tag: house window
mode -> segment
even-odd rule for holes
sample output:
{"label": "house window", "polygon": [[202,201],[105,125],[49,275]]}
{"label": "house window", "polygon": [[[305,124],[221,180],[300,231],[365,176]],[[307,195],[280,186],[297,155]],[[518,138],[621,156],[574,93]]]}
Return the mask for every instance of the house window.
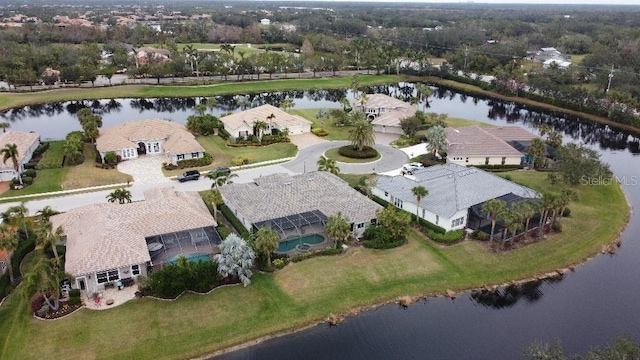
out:
{"label": "house window", "polygon": [[105,272],[99,272],[101,273],[96,273],[96,277],[97,281],[98,284],[105,283],[108,281],[107,273]]}
{"label": "house window", "polygon": [[357,228],[360,229],[365,227],[365,223],[359,223],[358,225],[357,223]]}
{"label": "house window", "polygon": [[505,165],[506,161],[506,157],[502,157],[501,164],[504,165]]}
{"label": "house window", "polygon": [[399,199],[395,198],[393,201],[394,205],[399,208],[403,208],[403,201]]}
{"label": "house window", "polygon": [[469,158],[467,157],[465,161],[467,164],[469,162]]}
{"label": "house window", "polygon": [[425,209],[422,209],[422,218],[425,218]]}
{"label": "house window", "polygon": [[108,280],[109,281],[114,281],[119,280],[119,272],[116,268],[116,270],[111,270],[107,272]]}
{"label": "house window", "polygon": [[154,152],[158,153],[159,151],[160,153],[159,144],[158,142],[157,142],[155,143],[154,144]]}
{"label": "house window", "polygon": [[132,275],[139,275],[140,273],[140,266],[138,265],[132,265],[131,267],[131,271]]}
{"label": "house window", "polygon": [[193,152],[192,154],[191,152],[191,157],[194,158],[199,158],[199,152]]}
{"label": "house window", "polygon": [[489,165],[489,162],[490,158],[488,157],[486,157],[485,161],[485,165]]}
{"label": "house window", "polygon": [[151,143],[147,143],[146,145],[147,149],[147,153],[152,153],[152,147]]}
{"label": "house window", "polygon": [[435,224],[438,225],[439,221],[439,215],[436,215],[436,219]]}
{"label": "house window", "polygon": [[185,156],[184,154],[178,154],[177,156],[177,160],[179,161],[184,160]]}
{"label": "house window", "polygon": [[388,197],[388,192],[385,192],[384,195],[386,197]]}

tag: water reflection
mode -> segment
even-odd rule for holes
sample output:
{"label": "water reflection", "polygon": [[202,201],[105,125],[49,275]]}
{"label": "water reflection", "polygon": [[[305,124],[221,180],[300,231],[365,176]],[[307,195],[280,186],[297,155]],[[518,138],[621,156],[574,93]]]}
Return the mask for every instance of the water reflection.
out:
{"label": "water reflection", "polygon": [[564,277],[559,276],[537,281],[533,281],[521,284],[498,288],[494,291],[478,290],[472,292],[470,296],[473,301],[482,306],[497,309],[499,309],[511,307],[523,301],[529,304],[541,300],[543,296],[542,285],[547,284],[559,283]]}

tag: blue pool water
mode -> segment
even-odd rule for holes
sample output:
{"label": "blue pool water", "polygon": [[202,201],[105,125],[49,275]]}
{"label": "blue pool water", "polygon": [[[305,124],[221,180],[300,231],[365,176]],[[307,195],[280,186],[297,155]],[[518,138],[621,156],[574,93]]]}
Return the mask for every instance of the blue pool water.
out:
{"label": "blue pool water", "polygon": [[167,257],[167,262],[171,264],[176,264],[180,256],[184,256],[188,261],[196,263],[199,261],[209,261],[211,260],[208,254],[204,253],[193,253],[191,254],[180,254],[172,256],[168,258]]}
{"label": "blue pool water", "polygon": [[305,235],[298,237],[288,238],[280,242],[277,251],[281,253],[290,251],[294,249],[297,245],[304,244],[308,244],[312,245],[321,243],[325,240],[323,236],[318,234],[308,234],[310,235]]}

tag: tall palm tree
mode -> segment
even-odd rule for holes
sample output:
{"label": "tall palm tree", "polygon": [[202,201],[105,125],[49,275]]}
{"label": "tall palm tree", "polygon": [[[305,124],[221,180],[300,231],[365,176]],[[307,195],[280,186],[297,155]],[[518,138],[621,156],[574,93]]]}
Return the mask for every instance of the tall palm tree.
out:
{"label": "tall palm tree", "polygon": [[34,265],[32,271],[24,275],[24,285],[21,290],[23,295],[26,299],[31,300],[37,294],[42,294],[46,303],[51,309],[55,311],[59,309],[60,304],[59,300],[61,295],[60,284],[64,279],[69,279],[74,278],[70,275],[65,273],[51,264],[52,263],[43,257]]}
{"label": "tall palm tree", "polygon": [[562,189],[560,195],[560,199],[561,207],[558,216],[562,217],[567,206],[571,201],[576,201],[578,200],[578,196],[576,192],[574,190],[570,189]]}
{"label": "tall palm tree", "polygon": [[417,98],[421,103],[422,101],[425,111],[428,105],[428,99],[432,94],[433,96],[433,90],[428,86],[420,83],[416,83],[415,87],[417,91]]}
{"label": "tall palm tree", "polygon": [[218,176],[214,178],[214,174],[208,174],[204,176],[206,177],[213,180],[213,182],[211,188],[214,189],[218,187],[222,186],[226,184],[231,184],[234,182],[230,179],[236,178],[239,176],[238,175],[234,173],[229,173],[231,174]]}
{"label": "tall palm tree", "polygon": [[501,214],[505,212],[506,208],[506,204],[504,201],[496,199],[491,199],[483,204],[482,209],[481,208],[482,213],[488,213],[491,218],[491,226],[490,243],[494,241],[494,236],[495,226],[497,221]]}
{"label": "tall palm tree", "polygon": [[5,130],[11,127],[11,124],[7,122],[1,122],[0,124],[0,128],[2,128],[4,134],[7,131]]}
{"label": "tall palm tree", "polygon": [[6,144],[4,148],[0,149],[0,153],[3,157],[3,163],[6,164],[7,160],[11,159],[13,166],[14,170],[18,177],[19,181],[21,185],[23,184],[20,172],[19,164],[18,160],[19,156],[19,152],[18,151],[17,146],[14,142],[13,144]]}
{"label": "tall palm tree", "polygon": [[528,238],[528,232],[530,224],[531,219],[535,216],[535,214],[539,213],[541,208],[538,201],[532,199],[528,199],[517,203],[516,205],[520,208],[519,211],[523,215],[525,220],[525,224],[524,233],[525,239]]}
{"label": "tall palm tree", "polygon": [[42,209],[37,211],[36,214],[41,220],[45,221],[49,221],[50,217],[61,213],[55,210],[51,208],[53,207],[47,205],[43,208]]}
{"label": "tall palm tree", "polygon": [[107,198],[108,202],[118,202],[119,204],[130,203],[132,202],[131,195],[130,191],[126,189],[122,188],[119,188],[110,193],[106,198]]}
{"label": "tall palm tree", "polygon": [[339,213],[329,216],[329,217],[325,227],[327,234],[331,239],[335,241],[336,247],[337,249],[338,241],[345,241],[350,233],[350,227],[349,220],[343,216],[341,212],[337,212]]}
{"label": "tall palm tree", "polygon": [[28,216],[28,210],[23,202],[19,205],[11,206],[4,212],[0,214],[0,215],[5,223],[16,226],[17,228],[22,224],[24,232],[28,238],[28,230],[27,225],[32,226],[32,220]]}
{"label": "tall palm tree", "polygon": [[59,225],[54,231],[52,222],[48,220],[39,223],[36,229],[37,243],[44,248],[51,247],[55,258],[58,264],[60,260],[57,250],[57,244],[61,242],[63,238],[64,234],[63,230]]}
{"label": "tall palm tree", "polygon": [[295,106],[295,102],[291,99],[284,99],[280,104],[280,108],[282,108],[285,112],[289,112],[289,110]]}
{"label": "tall palm tree", "polygon": [[425,197],[428,195],[428,191],[425,187],[421,186],[416,186],[412,188],[412,192],[414,196],[416,196],[417,203],[416,208],[416,222],[419,223],[419,213],[420,201]]}
{"label": "tall palm tree", "polygon": [[557,202],[557,196],[553,194],[547,193],[543,193],[541,200],[541,214],[538,232],[539,232],[538,236],[542,239],[544,232],[544,227],[549,216],[550,211],[551,211]]}
{"label": "tall palm tree", "polygon": [[[261,141],[263,135],[263,131],[269,128],[269,123],[262,121],[259,120],[254,122],[254,127],[257,133],[258,140]],[[271,117],[272,113],[267,119],[268,120],[272,119]],[[275,118],[275,116],[272,117]]]}
{"label": "tall palm tree", "polygon": [[317,170],[320,171],[328,171],[335,175],[337,175],[340,173],[340,169],[337,165],[335,160],[322,156],[317,162],[318,167]]}
{"label": "tall palm tree", "polygon": [[277,250],[279,244],[280,238],[276,232],[272,228],[268,227],[262,227],[256,232],[255,245],[257,250],[267,256],[267,263],[270,268],[271,266],[271,254]]}
{"label": "tall palm tree", "polygon": [[13,269],[11,262],[12,252],[16,250],[19,244],[20,239],[18,235],[17,226],[4,224],[0,228],[0,249],[5,250],[7,254],[6,255],[6,262],[8,267],[11,285],[15,283],[15,279]]}
{"label": "tall palm tree", "polygon": [[351,141],[353,147],[358,151],[363,151],[364,148],[368,146],[373,146],[375,143],[375,136],[373,130],[373,125],[364,119],[362,119],[355,122],[352,129],[349,134],[349,141]]}

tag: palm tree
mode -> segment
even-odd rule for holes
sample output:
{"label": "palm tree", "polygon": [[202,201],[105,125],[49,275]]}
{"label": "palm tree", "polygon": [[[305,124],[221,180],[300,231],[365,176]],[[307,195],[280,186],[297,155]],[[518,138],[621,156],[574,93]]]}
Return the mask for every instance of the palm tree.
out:
{"label": "palm tree", "polygon": [[30,300],[37,294],[42,294],[46,303],[51,309],[55,311],[59,309],[60,302],[59,302],[61,293],[60,288],[60,283],[65,279],[74,278],[70,275],[65,273],[51,264],[52,263],[43,257],[36,263],[31,272],[24,275],[24,285],[21,290],[25,299]]}
{"label": "palm tree", "polygon": [[492,226],[491,224],[490,244],[494,240],[494,236],[495,226],[498,218],[505,212],[506,208],[506,204],[504,201],[496,199],[491,199],[483,204],[482,209],[482,213],[486,213],[490,214]]}
{"label": "palm tree", "polygon": [[324,156],[322,156],[317,162],[318,167],[317,170],[320,171],[328,171],[337,176],[340,172],[340,168],[336,165],[336,161],[332,159],[330,159]]}
{"label": "palm tree", "polygon": [[15,284],[15,279],[13,269],[11,262],[12,252],[16,250],[19,244],[19,238],[17,230],[17,226],[4,224],[0,228],[0,249],[6,251],[6,261],[8,268],[10,279],[11,284]]}
{"label": "palm tree", "polygon": [[131,195],[130,191],[126,189],[122,188],[115,190],[105,197],[107,198],[108,202],[116,202],[116,200],[119,204],[123,204],[127,202],[130,203],[132,202]]}
{"label": "palm tree", "polygon": [[213,213],[214,219],[217,223],[217,211],[218,207],[224,204],[224,201],[218,189],[214,188],[212,188],[209,193],[206,197],[206,200],[210,202],[213,206]]}
{"label": "palm tree", "polygon": [[214,178],[214,174],[206,174],[205,177],[206,177],[213,180],[213,182],[211,188],[214,189],[218,187],[222,186],[226,184],[231,184],[234,182],[230,179],[236,178],[239,176],[235,173],[231,173],[227,175],[222,175]]}
{"label": "palm tree", "polygon": [[525,239],[528,238],[528,232],[531,218],[540,211],[540,204],[537,200],[529,199],[527,200],[521,201],[514,205],[519,208],[519,211],[525,220],[525,224],[524,233]]}
{"label": "palm tree", "polygon": [[561,205],[562,205],[558,214],[561,218],[562,217],[567,206],[571,201],[576,201],[578,200],[578,196],[576,192],[574,190],[570,189],[562,189],[560,195],[560,201]]}
{"label": "palm tree", "polygon": [[2,128],[4,134],[7,131],[5,130],[11,127],[11,124],[7,122],[1,122],[0,124],[0,128]]}
{"label": "palm tree", "polygon": [[43,248],[50,247],[52,248],[55,259],[59,264],[60,260],[57,250],[56,245],[62,241],[64,234],[63,230],[59,225],[54,231],[51,221],[47,220],[39,223],[36,229],[37,241],[38,245],[42,246]]}
{"label": "palm tree", "polygon": [[340,240],[345,241],[351,231],[350,226],[348,219],[343,216],[340,211],[339,213],[329,216],[329,217],[325,227],[327,234],[331,239],[335,241],[336,249]]}
{"label": "palm tree", "polygon": [[428,143],[431,147],[433,151],[434,157],[442,151],[446,150],[448,145],[446,133],[442,126],[437,125],[437,126],[430,127],[425,136]]}
{"label": "palm tree", "polygon": [[[263,130],[265,130],[269,128],[269,124],[267,122],[258,120],[259,121],[255,121],[254,126],[254,127],[257,132],[257,136],[259,141],[261,141],[263,134]],[[268,120],[272,119],[272,114],[275,119],[275,117],[272,113],[271,115],[267,117],[267,121]]]}
{"label": "palm tree", "polygon": [[428,99],[432,94],[433,96],[433,90],[428,86],[420,83],[416,83],[415,87],[417,91],[417,99],[424,104],[424,107],[425,111],[428,105]]}
{"label": "palm tree", "polygon": [[282,108],[285,112],[289,112],[289,110],[295,106],[295,104],[293,100],[291,99],[284,99],[280,104],[280,108]]}
{"label": "palm tree", "polygon": [[373,146],[375,143],[375,136],[373,132],[373,125],[364,119],[360,119],[354,123],[353,127],[349,134],[349,141],[351,141],[353,147],[358,151],[363,151],[365,147],[369,146]]}
{"label": "palm tree", "polygon": [[419,213],[420,201],[425,197],[428,195],[428,191],[425,187],[421,186],[416,186],[412,188],[412,192],[414,196],[416,196],[417,203],[416,208],[416,222],[419,223]]}
{"label": "palm tree", "polygon": [[553,194],[547,193],[543,193],[541,200],[541,210],[542,208],[539,226],[539,237],[542,238],[544,233],[544,226],[546,223],[548,217],[551,210],[555,205],[557,201],[557,196]]}
{"label": "palm tree", "polygon": [[271,267],[271,254],[277,250],[280,238],[276,232],[272,228],[266,227],[262,227],[256,232],[255,245],[257,250],[267,256],[267,261],[268,267]]}
{"label": "palm tree", "polygon": [[0,214],[5,223],[18,227],[22,224],[25,235],[28,237],[28,232],[27,223],[32,224],[32,220],[28,216],[28,210],[23,202],[19,205],[10,207],[4,212]]}
{"label": "palm tree", "polygon": [[322,131],[324,131],[325,125],[326,120],[329,118],[329,114],[327,110],[323,108],[320,108],[315,116],[317,120],[321,122],[321,127]]}
{"label": "palm tree", "polygon": [[45,221],[49,221],[50,217],[61,213],[59,211],[53,210],[51,206],[45,206],[44,208],[36,212],[36,214],[41,220]]}
{"label": "palm tree", "polygon": [[7,160],[11,159],[13,166],[14,170],[17,174],[19,181],[21,185],[23,184],[20,172],[19,164],[18,159],[19,155],[17,146],[14,142],[13,144],[6,144],[4,148],[0,149],[0,153],[3,157],[3,163],[6,164]]}

